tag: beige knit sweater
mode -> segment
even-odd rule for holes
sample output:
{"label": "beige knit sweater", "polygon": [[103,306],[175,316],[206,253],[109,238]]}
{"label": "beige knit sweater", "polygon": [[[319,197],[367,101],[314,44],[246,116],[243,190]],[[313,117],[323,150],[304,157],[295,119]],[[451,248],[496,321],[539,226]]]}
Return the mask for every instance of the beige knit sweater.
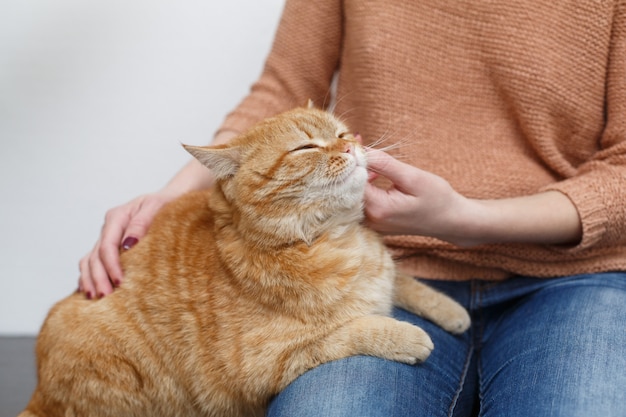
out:
{"label": "beige knit sweater", "polygon": [[336,113],[368,141],[384,138],[384,145],[400,142],[393,155],[447,179],[456,190],[468,197],[490,199],[526,195],[549,189],[565,193],[577,207],[583,224],[583,241],[574,248],[513,244],[460,248],[432,238],[401,236],[386,239],[406,268],[419,277],[443,279],[501,279],[517,274],[544,277],[626,269],[626,2],[606,0],[530,1],[437,0],[417,1],[395,0],[287,0],[275,42],[260,79],[253,85],[250,95],[227,117],[221,129],[241,131],[261,119],[312,99],[320,104],[328,102],[332,76],[338,72]]}

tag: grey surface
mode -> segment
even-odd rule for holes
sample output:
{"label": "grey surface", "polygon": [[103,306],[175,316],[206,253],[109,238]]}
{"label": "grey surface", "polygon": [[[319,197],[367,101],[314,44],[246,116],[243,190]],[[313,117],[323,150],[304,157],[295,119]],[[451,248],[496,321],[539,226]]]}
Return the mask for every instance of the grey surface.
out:
{"label": "grey surface", "polygon": [[34,353],[35,337],[0,337],[0,417],[16,417],[18,413],[22,411],[28,402],[36,384],[35,357]]}

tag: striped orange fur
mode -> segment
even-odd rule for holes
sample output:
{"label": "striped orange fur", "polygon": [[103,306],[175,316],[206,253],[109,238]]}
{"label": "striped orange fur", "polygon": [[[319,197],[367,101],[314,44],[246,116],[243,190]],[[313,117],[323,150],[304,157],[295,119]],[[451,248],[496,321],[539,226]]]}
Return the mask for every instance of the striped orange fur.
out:
{"label": "striped orange fur", "polygon": [[262,122],[226,146],[185,148],[214,172],[218,181],[212,190],[189,194],[165,206],[155,219],[147,235],[136,246],[120,255],[126,281],[112,294],[100,300],[88,300],[76,293],[54,305],[43,326],[37,342],[38,385],[23,416],[262,416],[268,400],[300,374],[324,362],[358,354],[371,355],[412,364],[425,360],[433,347],[428,335],[417,327],[388,317],[393,303],[427,317],[455,334],[467,329],[470,318],[460,305],[411,278],[396,274],[392,260],[377,234],[362,226],[362,197],[367,178],[365,153],[344,124],[325,111],[301,107]]}

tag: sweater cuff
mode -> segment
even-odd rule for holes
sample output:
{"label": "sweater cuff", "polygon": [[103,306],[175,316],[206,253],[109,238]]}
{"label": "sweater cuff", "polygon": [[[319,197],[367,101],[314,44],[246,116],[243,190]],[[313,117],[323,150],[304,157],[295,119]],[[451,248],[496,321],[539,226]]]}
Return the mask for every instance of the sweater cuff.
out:
{"label": "sweater cuff", "polygon": [[582,237],[580,242],[574,246],[561,248],[567,252],[576,252],[587,249],[599,243],[605,238],[606,234],[607,217],[606,206],[602,192],[594,181],[584,181],[579,178],[575,179],[567,180],[544,187],[540,191],[557,191],[567,196],[574,205],[578,212],[582,226]]}

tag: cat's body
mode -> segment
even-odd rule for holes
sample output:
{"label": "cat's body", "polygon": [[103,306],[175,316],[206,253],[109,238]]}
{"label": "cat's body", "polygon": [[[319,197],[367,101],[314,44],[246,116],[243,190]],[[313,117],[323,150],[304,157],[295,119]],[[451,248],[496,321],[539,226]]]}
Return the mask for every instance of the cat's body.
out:
{"label": "cat's body", "polygon": [[412,364],[426,359],[434,345],[420,328],[386,317],[391,311],[395,291],[396,304],[429,318],[452,332],[463,332],[470,323],[467,314],[458,304],[412,279],[400,275],[397,279],[394,264],[377,234],[358,224],[362,216],[361,198],[367,176],[363,151],[345,131],[345,126],[326,113],[312,109],[297,109],[260,124],[229,147],[188,149],[215,172],[219,180],[215,190],[190,194],[166,206],[157,216],[148,234],[132,249],[121,255],[126,282],[111,295],[92,302],[77,293],[58,303],[49,314],[37,342],[39,384],[23,416],[169,416],[261,416],[268,400],[297,376],[318,364],[356,354],[373,355]]}

